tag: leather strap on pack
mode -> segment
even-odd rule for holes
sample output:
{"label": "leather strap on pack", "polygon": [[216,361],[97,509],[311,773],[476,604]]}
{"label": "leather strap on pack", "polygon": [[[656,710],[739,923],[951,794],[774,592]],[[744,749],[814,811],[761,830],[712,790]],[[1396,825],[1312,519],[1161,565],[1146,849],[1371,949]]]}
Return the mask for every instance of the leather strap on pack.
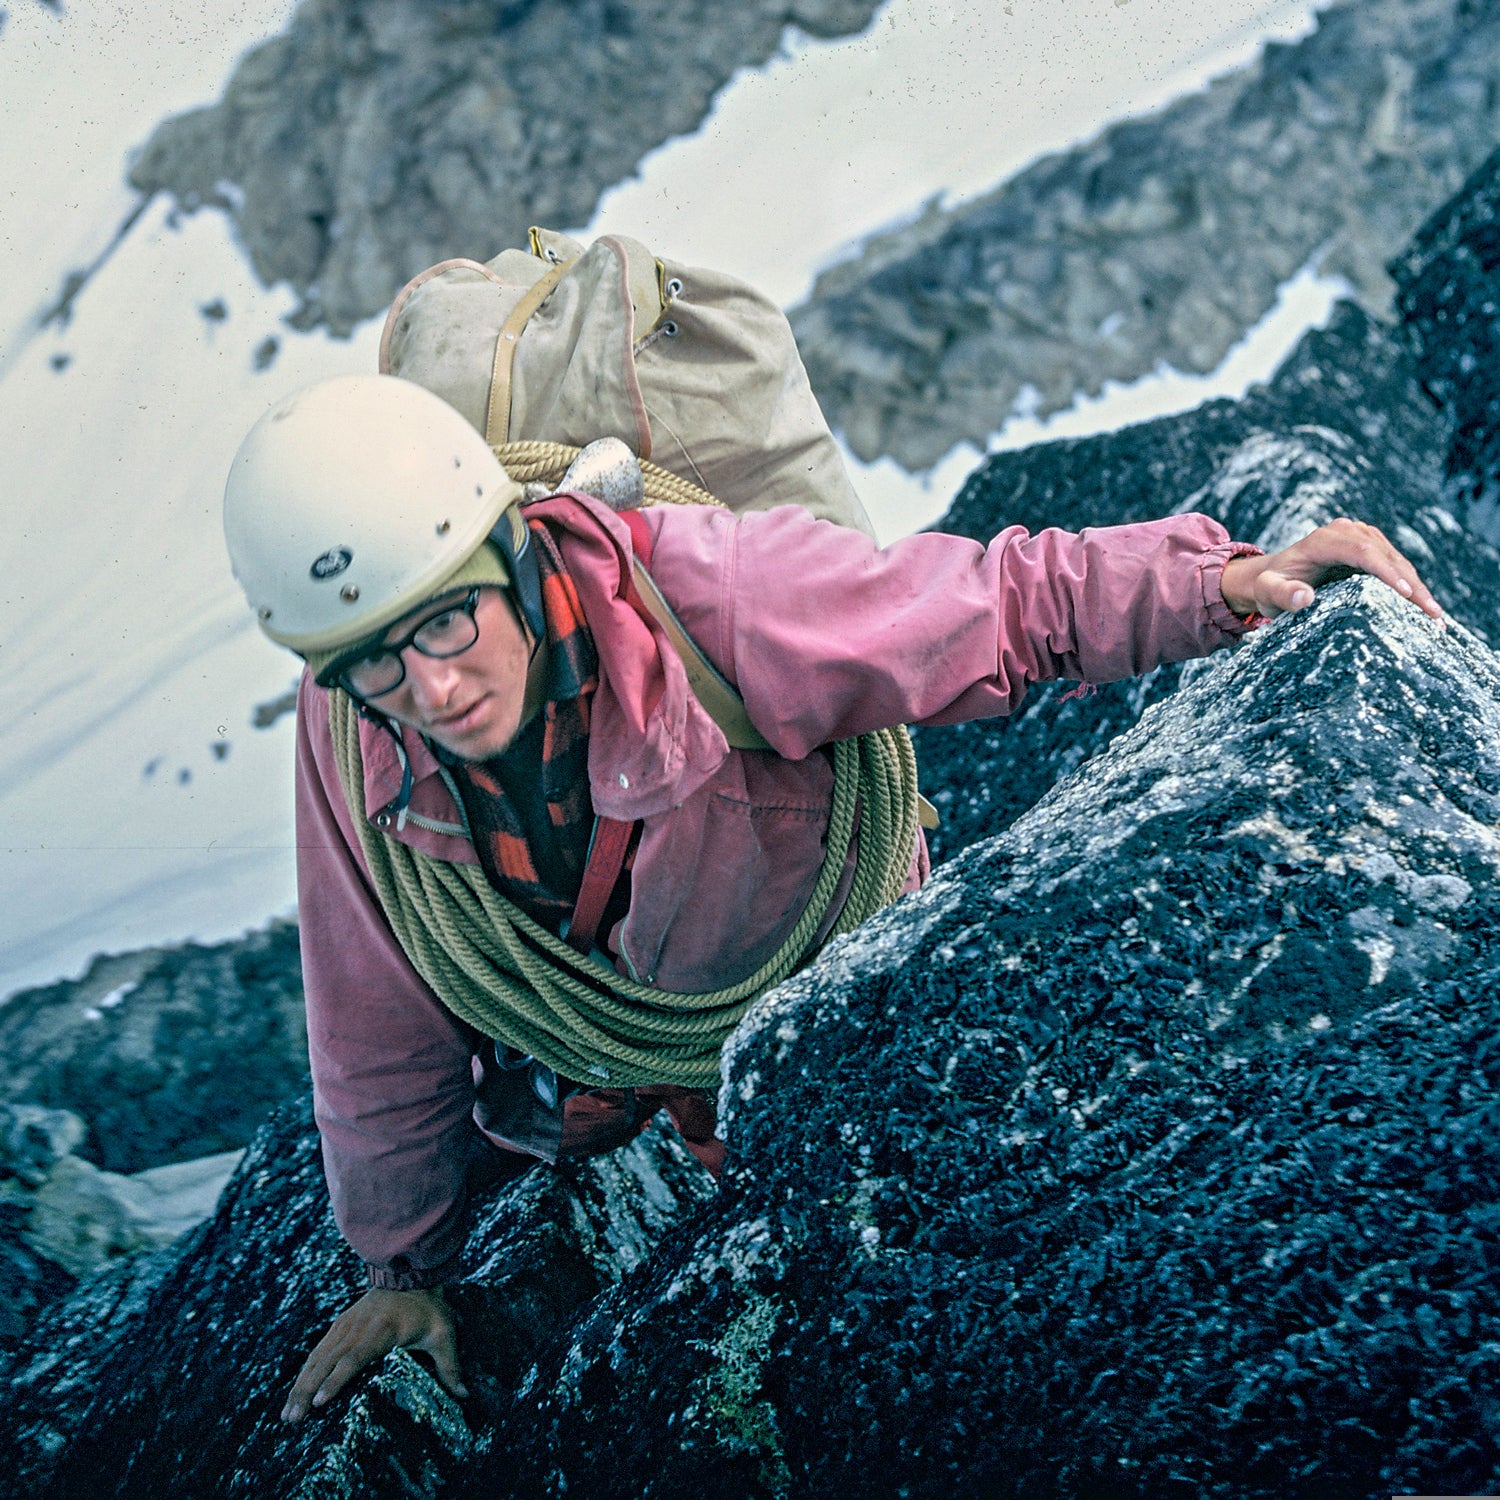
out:
{"label": "leather strap on pack", "polygon": [[518,341],[528,321],[550,294],[567,269],[565,264],[556,266],[541,277],[518,302],[504,323],[497,338],[486,418],[485,440],[493,447],[505,443],[509,436],[513,368]]}
{"label": "leather strap on pack", "polygon": [[740,695],[703,652],[678,619],[647,570],[651,552],[650,530],[638,510],[619,513],[631,532],[634,554],[632,579],[637,597],[630,601],[652,617],[662,629],[682,661],[689,685],[700,703],[723,732],[730,747],[737,749],[771,750],[771,745],[751,722]]}

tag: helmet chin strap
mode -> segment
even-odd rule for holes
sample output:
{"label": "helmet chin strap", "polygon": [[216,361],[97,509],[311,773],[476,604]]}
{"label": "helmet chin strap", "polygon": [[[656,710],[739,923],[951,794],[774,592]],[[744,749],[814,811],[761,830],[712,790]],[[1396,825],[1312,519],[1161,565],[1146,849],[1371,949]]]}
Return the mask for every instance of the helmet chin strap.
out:
{"label": "helmet chin strap", "polygon": [[521,718],[523,728],[540,706],[544,691],[546,667],[546,622],[537,552],[532,544],[529,528],[516,511],[507,509],[490,533],[489,540],[504,558],[512,581],[507,593],[529,640],[530,646]]}
{"label": "helmet chin strap", "polygon": [[514,509],[506,509],[489,535],[489,540],[499,551],[509,570],[512,582],[510,591],[524,624],[532,637],[533,646],[545,639],[546,626],[539,569],[535,550],[531,544],[529,528]]}

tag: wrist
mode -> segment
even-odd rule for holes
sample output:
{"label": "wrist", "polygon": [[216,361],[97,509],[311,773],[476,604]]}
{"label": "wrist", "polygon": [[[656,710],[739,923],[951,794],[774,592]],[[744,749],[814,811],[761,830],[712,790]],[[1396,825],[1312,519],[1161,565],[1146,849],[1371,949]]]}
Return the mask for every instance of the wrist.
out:
{"label": "wrist", "polygon": [[1259,571],[1259,557],[1243,555],[1228,559],[1223,566],[1220,576],[1220,592],[1226,608],[1243,619],[1254,619],[1259,613],[1253,593],[1254,580]]}

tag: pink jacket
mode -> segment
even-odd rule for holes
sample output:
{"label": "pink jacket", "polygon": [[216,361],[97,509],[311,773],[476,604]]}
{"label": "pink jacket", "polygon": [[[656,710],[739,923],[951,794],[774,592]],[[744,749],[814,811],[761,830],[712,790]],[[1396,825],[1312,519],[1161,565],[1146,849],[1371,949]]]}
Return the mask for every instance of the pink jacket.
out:
{"label": "pink jacket", "polygon": [[[651,572],[689,632],[741,692],[752,720],[780,755],[733,751],[691,692],[676,653],[623,597],[632,543],[620,519],[588,498],[558,496],[527,508],[554,525],[600,657],[600,684],[592,709],[588,774],[596,814],[643,822],[628,915],[611,937],[622,967],[646,982],[685,991],[719,988],[755,968],[795,923],[820,868],[833,779],[822,746],[881,726],[953,723],[1013,711],[1032,682],[1054,677],[1105,683],[1229,645],[1247,626],[1224,605],[1218,579],[1228,557],[1255,549],[1229,542],[1218,523],[1196,514],[1077,534],[1009,528],[988,545],[927,532],[880,550],[866,537],[789,507],[737,517],[720,510],[659,506],[644,512],[653,540]],[[551,1158],[561,1115],[539,1104],[523,1072],[497,1069],[486,1040],[447,1011],[407,962],[375,899],[334,766],[325,692],[304,676],[299,706],[297,789],[300,926],[316,1108],[335,1217],[379,1286],[424,1286],[451,1276],[464,1233],[464,1179],[477,1123],[492,1139]],[[414,847],[444,860],[478,862],[433,754],[411,730],[403,738],[415,781],[407,820],[399,832],[389,811],[402,783],[400,762],[390,734],[364,723],[365,816]],[[908,888],[926,877],[925,849],[917,850]]]}

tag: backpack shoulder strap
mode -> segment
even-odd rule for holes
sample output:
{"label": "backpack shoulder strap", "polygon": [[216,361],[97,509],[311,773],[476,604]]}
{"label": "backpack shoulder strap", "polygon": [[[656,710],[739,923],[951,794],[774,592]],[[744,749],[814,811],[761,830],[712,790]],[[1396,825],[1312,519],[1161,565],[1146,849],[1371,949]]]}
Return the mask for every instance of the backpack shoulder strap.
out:
{"label": "backpack shoulder strap", "polygon": [[[698,646],[667,603],[647,569],[651,553],[650,531],[637,509],[617,513],[629,528],[632,539],[632,604],[659,624],[682,660],[691,689],[725,735],[730,746],[737,749],[771,749],[770,744],[752,724],[739,695]],[[567,940],[578,952],[587,954],[595,944],[606,906],[621,874],[628,847],[639,823],[596,817],[595,828],[576,904],[568,927]]]}
{"label": "backpack shoulder strap", "polygon": [[639,606],[660,626],[681,659],[691,688],[698,700],[724,734],[730,746],[737,749],[771,750],[771,745],[754,726],[737,691],[707,657],[675,615],[648,571],[651,549],[650,531],[639,511],[629,510],[617,513],[630,529],[634,551],[633,582]]}
{"label": "backpack shoulder strap", "polygon": [[568,268],[568,264],[559,264],[539,278],[512,310],[502,327],[496,341],[486,413],[485,436],[491,447],[505,443],[509,436],[512,397],[511,386],[517,346],[521,333],[532,316],[555,288]]}

